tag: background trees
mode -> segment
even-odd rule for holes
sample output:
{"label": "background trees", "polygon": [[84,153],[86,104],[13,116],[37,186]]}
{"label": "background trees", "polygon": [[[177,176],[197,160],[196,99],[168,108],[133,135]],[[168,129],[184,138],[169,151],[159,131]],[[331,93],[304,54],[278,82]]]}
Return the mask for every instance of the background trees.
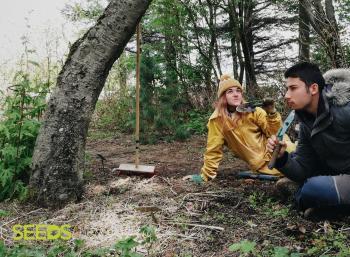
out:
{"label": "background trees", "polygon": [[[219,77],[224,73],[230,73],[245,86],[247,100],[271,96],[281,99],[283,91],[282,74],[287,67],[299,60],[316,61],[324,71],[333,67],[348,67],[350,63],[350,46],[349,15],[350,5],[348,1],[270,0],[263,1],[245,0],[154,0],[142,20],[141,108],[141,140],[145,143],[154,143],[160,140],[185,139],[196,133],[204,133],[206,121],[212,110],[212,104],[215,100]],[[55,73],[42,79],[48,85],[57,78],[57,85],[48,104],[47,113],[38,138],[33,158],[33,175],[31,179],[32,188],[38,188],[34,196],[45,204],[60,203],[79,198],[81,190],[85,140],[90,124],[90,133],[97,130],[109,133],[132,133],[134,124],[134,97],[135,43],[132,35],[134,26],[148,6],[148,1],[81,0],[67,5],[62,11],[68,19],[86,25],[84,36],[71,46],[71,50],[59,76]],[[3,126],[0,130],[0,136],[7,140],[6,131]],[[28,183],[28,176],[17,176],[24,184]],[[0,156],[0,164],[6,153],[2,152]],[[48,72],[53,65],[47,62]],[[137,7],[129,9],[129,3]],[[18,125],[21,120],[12,120]],[[32,148],[27,157],[31,157]],[[4,197],[12,195],[7,192]],[[280,100],[279,108],[283,106]]]}
{"label": "background trees", "polygon": [[[142,73],[144,77],[141,90],[143,95],[141,104],[143,112],[141,126],[143,130],[144,140],[153,142],[157,139],[169,139],[187,136],[195,132],[186,125],[190,118],[182,113],[200,112],[208,114],[215,99],[218,81],[222,73],[230,73],[246,87],[246,99],[262,98],[267,95],[281,97],[283,89],[281,79],[281,75],[286,68],[299,60],[308,60],[317,62],[325,70],[335,67],[347,67],[349,63],[349,28],[349,12],[344,11],[349,4],[345,1],[340,1],[335,4],[330,0],[323,4],[306,0],[296,1],[280,1],[227,0],[223,1],[215,0],[154,0],[142,21],[143,29],[143,66]],[[134,45],[132,41],[126,48],[125,59],[129,60],[130,68],[126,73],[129,78],[133,77],[134,61]],[[128,80],[127,84],[128,92],[127,99],[133,99],[133,80]],[[127,130],[131,131],[132,122],[126,122]],[[118,83],[115,83],[115,93],[119,90]],[[132,110],[132,100],[128,103]]]}

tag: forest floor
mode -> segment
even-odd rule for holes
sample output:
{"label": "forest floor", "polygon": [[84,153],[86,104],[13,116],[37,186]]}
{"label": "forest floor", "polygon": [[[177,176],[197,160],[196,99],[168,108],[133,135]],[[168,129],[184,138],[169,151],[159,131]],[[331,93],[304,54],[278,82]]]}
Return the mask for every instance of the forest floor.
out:
{"label": "forest floor", "polygon": [[[39,209],[28,204],[10,203],[0,203],[0,209],[12,214],[1,218],[3,239],[9,244],[18,243],[12,241],[9,235],[11,226],[15,224],[70,224],[73,228],[73,237],[84,240],[86,249],[112,246],[118,240],[135,235],[140,238],[140,228],[145,225],[155,227],[157,240],[147,248],[140,246],[137,251],[146,256],[159,256],[166,257],[181,256],[185,257],[240,256],[245,251],[255,256],[342,256],[349,256],[350,218],[345,216],[329,219],[322,217],[315,217],[311,219],[305,219],[294,209],[292,200],[282,197],[275,189],[273,182],[237,178],[237,172],[248,169],[246,165],[226,151],[216,179],[204,185],[196,185],[182,179],[186,175],[198,173],[202,165],[205,146],[205,136],[195,136],[184,142],[161,142],[155,145],[141,145],[141,164],[156,165],[156,175],[148,178],[139,176],[122,175],[112,170],[122,163],[133,163],[134,147],[131,136],[121,135],[106,139],[89,139],[87,145],[87,168],[84,175],[87,182],[83,198],[79,203],[71,204],[60,210]],[[229,251],[231,244],[236,244],[237,251]],[[103,164],[97,153],[106,159]]]}

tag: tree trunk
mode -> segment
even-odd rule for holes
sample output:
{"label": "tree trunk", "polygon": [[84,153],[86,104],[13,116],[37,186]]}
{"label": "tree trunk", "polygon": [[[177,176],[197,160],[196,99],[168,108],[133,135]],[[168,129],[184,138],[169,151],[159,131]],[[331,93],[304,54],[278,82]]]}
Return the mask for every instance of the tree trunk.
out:
{"label": "tree trunk", "polygon": [[174,45],[173,35],[167,35],[165,32],[164,39],[165,43],[164,48],[165,66],[166,76],[167,84],[173,85],[177,85],[178,81],[177,73],[175,72],[177,68],[177,59],[178,61],[177,55],[177,51]]}
{"label": "tree trunk", "polygon": [[[243,82],[245,70],[245,62],[243,56],[241,44],[242,40],[241,34],[244,34],[240,31],[242,31],[242,27],[240,25],[241,16],[240,15],[236,10],[237,8],[236,4],[237,4],[235,0],[230,0],[228,3],[230,22],[230,26],[232,33],[231,45],[233,62],[236,66],[234,70],[235,78],[242,84]],[[239,69],[239,74],[238,71],[238,67]],[[238,62],[237,64],[237,60],[238,58]]]}
{"label": "tree trunk", "polygon": [[50,98],[44,120],[37,139],[32,162],[32,175],[30,181],[30,190],[32,199],[42,206],[59,207],[69,202],[78,200],[82,194],[85,146],[87,133],[90,120],[100,93],[105,83],[106,78],[113,64],[121,54],[126,44],[134,33],[136,27],[152,0],[112,0],[96,24],[80,39],[73,44],[64,66],[58,77],[56,87]]}
{"label": "tree trunk", "polygon": [[305,6],[305,1],[308,1],[306,0],[300,0],[299,3],[299,61],[310,61],[310,22],[308,18],[307,13]]}
{"label": "tree trunk", "polygon": [[339,29],[335,16],[335,12],[332,0],[325,0],[325,12],[330,26],[332,30],[331,36],[330,43],[333,47],[333,51],[334,57],[333,66],[338,68],[345,67],[345,63],[346,63],[345,59],[345,55],[342,47],[339,33]]}
{"label": "tree trunk", "polygon": [[304,1],[306,12],[310,21],[310,23],[318,36],[321,43],[325,49],[328,57],[333,68],[343,67],[346,62],[345,59],[340,39],[338,26],[335,17],[333,4],[332,0],[325,0],[325,9],[322,5],[322,0],[315,0],[311,2],[309,1]]}
{"label": "tree trunk", "polygon": [[228,5],[229,22],[230,32],[231,46],[232,62],[232,66],[233,70],[234,78],[238,80],[239,78],[238,71],[239,67],[238,62],[238,56],[236,42],[238,41],[237,37],[239,34],[237,27],[236,14],[235,8],[232,1],[230,0],[229,0]]}
{"label": "tree trunk", "polygon": [[254,4],[252,1],[243,1],[240,6],[241,10],[240,9],[241,15],[241,41],[245,62],[244,61],[245,66],[246,82],[247,89],[246,91],[248,95],[255,97],[257,93],[257,88],[258,88],[254,64],[253,38],[252,28],[252,24]]}

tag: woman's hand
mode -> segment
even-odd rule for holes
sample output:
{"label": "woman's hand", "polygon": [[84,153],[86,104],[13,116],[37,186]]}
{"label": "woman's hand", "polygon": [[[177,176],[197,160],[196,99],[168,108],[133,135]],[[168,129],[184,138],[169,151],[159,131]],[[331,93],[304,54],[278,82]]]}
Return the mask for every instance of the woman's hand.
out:
{"label": "woman's hand", "polygon": [[188,175],[182,178],[182,180],[186,181],[190,181],[196,183],[196,184],[200,184],[204,183],[204,181],[202,177],[200,177],[202,176],[198,174],[194,174],[192,175]]}
{"label": "woman's hand", "polygon": [[276,113],[275,102],[272,98],[265,98],[263,101],[262,107],[266,112],[268,114],[272,114]]}

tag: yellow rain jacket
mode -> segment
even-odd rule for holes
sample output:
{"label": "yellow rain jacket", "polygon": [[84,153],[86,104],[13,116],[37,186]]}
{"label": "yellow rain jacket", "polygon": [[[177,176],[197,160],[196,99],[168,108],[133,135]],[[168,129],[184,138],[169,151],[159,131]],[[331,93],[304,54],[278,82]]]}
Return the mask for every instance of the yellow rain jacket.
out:
{"label": "yellow rain jacket", "polygon": [[[272,155],[266,149],[267,140],[271,135],[276,134],[282,124],[281,115],[277,112],[272,115],[267,115],[265,111],[258,106],[254,112],[244,114],[241,120],[239,120],[235,128],[229,127],[223,131],[223,129],[218,112],[214,111],[209,120],[207,125],[208,131],[207,147],[204,156],[204,164],[201,170],[201,176],[205,182],[216,177],[218,167],[223,156],[223,145],[225,145],[238,157],[249,164],[251,170],[272,175],[282,175],[277,169],[270,170],[266,167]],[[288,146],[287,151],[289,152],[295,149],[295,146],[290,142],[289,138],[285,138]]]}

